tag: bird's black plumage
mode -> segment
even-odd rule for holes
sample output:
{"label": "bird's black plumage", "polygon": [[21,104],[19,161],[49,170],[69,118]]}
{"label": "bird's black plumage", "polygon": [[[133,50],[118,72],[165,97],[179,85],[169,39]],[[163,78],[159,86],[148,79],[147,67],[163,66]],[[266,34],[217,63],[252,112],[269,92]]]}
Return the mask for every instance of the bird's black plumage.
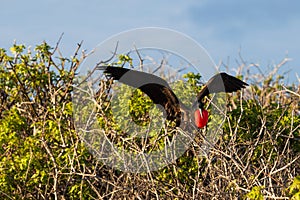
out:
{"label": "bird's black plumage", "polygon": [[201,103],[204,97],[212,93],[226,92],[227,93],[235,92],[244,88],[249,85],[237,78],[227,74],[227,73],[222,72],[215,75],[211,78],[208,81],[203,87],[197,96],[197,102],[194,103]]}
{"label": "bird's black plumage", "polygon": [[[180,102],[172,90],[167,82],[161,78],[152,74],[147,73],[129,69],[117,67],[108,66],[100,68],[105,71],[103,72],[113,79],[133,87],[138,88],[149,96],[155,104],[160,104],[165,109],[168,120],[175,120],[177,126],[179,126],[181,122],[181,112],[184,111],[185,112],[187,108]],[[237,78],[223,72],[215,75],[206,83],[198,94],[195,103],[201,104],[204,97],[211,93],[228,92],[234,92],[246,87],[248,84],[244,82]]]}
{"label": "bird's black plumage", "polygon": [[116,67],[104,67],[104,73],[113,79],[133,87],[138,88],[143,92],[147,94],[155,104],[161,105],[166,111],[167,119],[173,121],[175,120],[179,127],[181,115],[179,101],[167,82],[161,78],[157,76],[147,73],[129,69]]}

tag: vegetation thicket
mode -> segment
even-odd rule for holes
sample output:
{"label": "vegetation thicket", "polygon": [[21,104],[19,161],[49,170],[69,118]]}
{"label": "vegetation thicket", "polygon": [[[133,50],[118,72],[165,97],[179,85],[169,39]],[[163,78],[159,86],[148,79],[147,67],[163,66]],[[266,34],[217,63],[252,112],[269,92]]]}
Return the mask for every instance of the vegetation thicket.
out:
{"label": "vegetation thicket", "polygon": [[[0,49],[0,199],[146,199],[235,199],[239,198],[250,199],[300,199],[300,87],[299,83],[288,84],[284,82],[285,78],[275,71],[269,74],[251,73],[244,69],[250,66],[244,62],[238,67],[244,70],[242,78],[252,85],[242,92],[226,95],[226,114],[223,126],[223,134],[207,156],[199,155],[202,138],[199,134],[189,148],[176,162],[156,171],[146,173],[130,173],[111,168],[95,158],[74,128],[72,97],[73,87],[79,83],[75,78],[79,66],[86,58],[86,54],[80,55],[81,43],[72,57],[66,58],[59,52],[58,45],[52,48],[45,42],[32,49],[15,43],[9,50]],[[120,93],[117,103],[111,105],[108,92],[113,85],[109,78],[103,77],[99,83],[100,89],[95,97],[99,103],[98,122],[101,127],[106,129],[108,138],[120,145],[138,147],[146,142],[148,146],[147,151],[152,148],[162,148],[164,137],[172,137],[172,130],[158,133],[150,132],[147,141],[136,139],[126,140],[126,121],[122,118],[131,118],[138,124],[145,126],[150,122],[149,111],[153,106],[149,98],[138,90],[131,93],[127,86],[118,85]],[[185,74],[186,82],[178,81],[171,86],[182,100],[193,91],[199,90],[200,74]],[[127,56],[121,55],[115,64],[121,66],[132,61]],[[110,113],[115,109],[124,113],[116,118]],[[127,113],[117,106],[129,104],[129,112]],[[200,132],[205,135],[205,129]],[[183,86],[189,89],[182,90]],[[82,116],[86,115],[83,109]],[[162,118],[153,118],[158,121]],[[235,75],[242,77],[241,73]],[[116,121],[124,123],[120,125]],[[113,63],[103,63],[108,65]]]}

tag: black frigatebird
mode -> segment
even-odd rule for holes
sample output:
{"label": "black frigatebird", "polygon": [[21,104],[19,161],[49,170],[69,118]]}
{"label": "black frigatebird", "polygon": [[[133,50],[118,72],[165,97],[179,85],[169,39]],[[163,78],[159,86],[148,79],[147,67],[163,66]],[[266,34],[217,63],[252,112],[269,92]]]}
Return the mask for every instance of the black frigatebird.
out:
{"label": "black frigatebird", "polygon": [[212,93],[226,92],[227,93],[234,92],[246,87],[248,84],[235,77],[223,72],[215,75],[212,78],[211,77],[198,94],[194,103],[191,109],[188,108],[182,103],[178,99],[167,82],[161,78],[157,76],[152,74],[134,70],[125,68],[109,66],[102,66],[97,69],[103,70],[103,73],[107,75],[111,78],[125,84],[139,89],[143,92],[148,95],[153,102],[162,106],[166,113],[166,119],[171,121],[175,121],[177,127],[179,127],[182,121],[186,122],[191,120],[190,112],[195,109],[194,116],[192,120],[198,128],[203,128],[207,124],[208,118],[208,112],[204,109],[204,105],[203,101],[204,97]]}

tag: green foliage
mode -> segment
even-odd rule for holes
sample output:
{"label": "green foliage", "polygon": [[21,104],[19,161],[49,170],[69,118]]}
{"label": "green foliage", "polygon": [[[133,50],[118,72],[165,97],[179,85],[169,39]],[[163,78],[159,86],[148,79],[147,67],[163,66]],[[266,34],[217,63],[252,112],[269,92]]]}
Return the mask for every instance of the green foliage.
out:
{"label": "green foliage", "polygon": [[199,92],[199,88],[200,90],[199,86],[201,86],[200,79],[201,79],[201,75],[198,73],[189,72],[189,73],[183,75],[183,78],[185,78],[187,83],[188,83],[195,92]]}
{"label": "green foliage", "polygon": [[[80,98],[82,105],[73,108],[72,99],[74,79],[77,69],[83,59],[76,56],[66,58],[57,54],[57,49],[43,43],[32,50],[22,45],[13,44],[8,54],[4,48],[0,50],[0,198],[29,199],[100,199],[104,198],[117,199],[133,198],[148,199],[162,198],[169,199],[237,199],[242,197],[250,199],[264,199],[266,194],[276,197],[288,197],[299,200],[300,192],[299,176],[300,126],[299,103],[299,86],[291,85],[281,86],[282,76],[268,77],[260,84],[251,85],[246,91],[215,98],[218,104],[226,106],[226,113],[217,119],[210,117],[210,121],[216,120],[222,127],[224,133],[207,156],[202,156],[202,144],[205,139],[206,130],[200,130],[189,149],[176,161],[157,171],[139,174],[127,173],[113,169],[99,161],[90,153],[74,127],[73,111],[83,119],[87,119],[91,111],[85,107],[89,102]],[[99,84],[100,89],[94,97],[99,105],[97,113],[98,126],[114,144],[137,153],[142,149],[146,152],[164,149],[165,142],[171,141],[176,132],[171,122],[162,128],[165,123],[162,109],[152,103],[149,97],[138,90],[122,84],[113,83],[113,81],[102,78]],[[184,80],[179,80],[170,84],[176,95],[185,105],[190,106],[200,88],[200,74],[188,73],[183,76]],[[127,65],[132,66],[134,61],[127,55],[118,55],[116,62],[105,64],[123,67]],[[285,93],[285,87],[296,94]],[[216,109],[210,104],[209,111]],[[140,137],[137,132],[148,137]]]}
{"label": "green foliage", "polygon": [[[33,52],[29,48],[27,53],[24,45],[14,45],[10,49],[13,56],[9,56],[4,49],[0,49],[0,88],[1,94],[0,123],[0,197],[13,197],[18,199],[29,198],[39,199],[42,198],[58,197],[60,192],[64,191],[74,198],[87,196],[93,194],[87,185],[82,186],[80,181],[74,181],[71,188],[66,184],[70,181],[70,177],[65,175],[70,173],[77,168],[75,164],[82,164],[90,155],[76,135],[72,126],[72,106],[70,93],[72,90],[71,86],[75,70],[80,62],[66,61],[69,59],[64,59],[64,62],[56,63],[53,59],[53,50],[48,44],[44,43],[37,46]],[[86,187],[86,193],[80,193],[72,188],[77,187],[78,188]],[[69,64],[69,70],[65,69],[65,64]]]}
{"label": "green foliage", "polygon": [[121,54],[118,56],[118,62],[117,60],[116,64],[121,66],[127,63],[130,63],[128,64],[132,65],[132,58],[127,55]]}
{"label": "green foliage", "polygon": [[261,189],[263,189],[263,187],[256,186],[252,188],[250,192],[245,195],[245,197],[246,197],[251,200],[263,200],[264,198],[263,193],[262,195]]}
{"label": "green foliage", "polygon": [[136,124],[137,126],[141,126],[147,128],[150,122],[157,122],[157,118],[156,121],[149,118],[153,116],[158,116],[160,112],[157,108],[156,110],[151,99],[140,90],[138,89],[134,89],[128,86],[123,84],[113,88],[118,92],[115,97],[111,103],[114,116],[114,120],[118,123],[119,127],[122,127],[122,130],[126,132],[133,130],[129,130],[131,125]]}
{"label": "green foliage", "polygon": [[291,199],[294,200],[299,200],[300,198],[300,176],[296,176],[298,177],[295,177],[292,183],[289,187],[288,190],[289,188],[289,194],[291,195]]}
{"label": "green foliage", "polygon": [[192,102],[194,101],[196,95],[200,90],[201,87],[200,82],[200,78],[201,78],[200,74],[197,73],[197,74],[190,72],[188,73],[183,75],[183,78],[186,80],[179,80],[172,84],[171,85],[172,89],[176,95],[182,102],[184,104],[187,106],[192,106]]}

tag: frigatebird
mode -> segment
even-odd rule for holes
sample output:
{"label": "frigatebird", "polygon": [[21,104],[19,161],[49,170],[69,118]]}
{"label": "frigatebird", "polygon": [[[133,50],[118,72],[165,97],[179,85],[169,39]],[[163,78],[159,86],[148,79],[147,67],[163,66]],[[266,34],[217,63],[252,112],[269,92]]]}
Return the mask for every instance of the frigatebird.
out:
{"label": "frigatebird", "polygon": [[[248,84],[233,76],[229,75],[225,72],[219,73],[210,78],[207,83],[203,86],[201,90],[198,94],[194,103],[191,109],[184,105],[176,96],[167,82],[163,79],[155,75],[131,69],[124,68],[111,66],[102,66],[97,69],[103,70],[104,74],[113,79],[125,84],[139,89],[143,92],[148,95],[153,102],[160,105],[164,108],[166,115],[166,119],[171,121],[175,121],[177,127],[179,127],[182,121],[190,121],[194,121],[195,125],[199,128],[203,128],[207,124],[208,118],[208,112],[204,109],[204,105],[203,101],[204,97],[212,93],[216,93],[223,92],[229,93],[237,91],[248,86]],[[190,115],[191,110],[195,110],[194,115],[192,120]]]}

